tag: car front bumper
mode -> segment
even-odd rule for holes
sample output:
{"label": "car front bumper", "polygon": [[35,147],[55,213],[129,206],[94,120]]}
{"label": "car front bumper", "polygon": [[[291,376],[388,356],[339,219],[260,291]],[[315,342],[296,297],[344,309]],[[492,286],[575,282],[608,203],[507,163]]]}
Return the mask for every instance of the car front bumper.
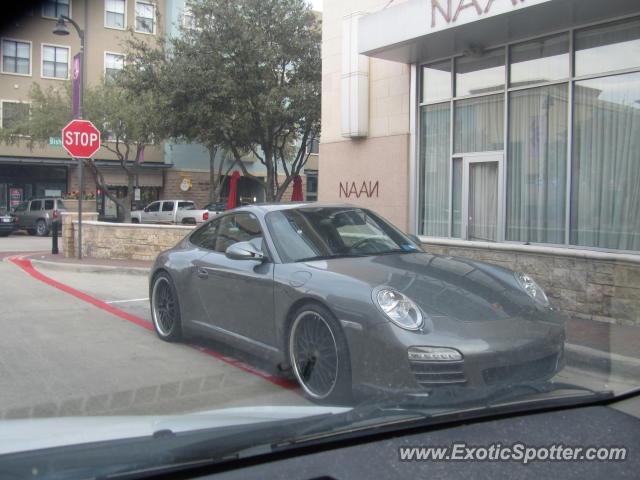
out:
{"label": "car front bumper", "polygon": [[[480,387],[501,384],[509,384],[548,379],[563,367],[565,332],[563,319],[555,312],[540,320],[501,319],[488,326],[490,335],[473,337],[461,335],[463,331],[442,333],[434,332],[413,332],[404,330],[388,322],[369,328],[355,328],[351,325],[344,328],[348,341],[351,359],[352,379],[355,391],[365,393],[424,390],[446,386],[459,386]],[[409,348],[421,346],[452,348],[461,353],[463,359],[455,361],[436,361],[410,360],[408,353]],[[499,329],[499,323],[513,322],[512,327]]]}

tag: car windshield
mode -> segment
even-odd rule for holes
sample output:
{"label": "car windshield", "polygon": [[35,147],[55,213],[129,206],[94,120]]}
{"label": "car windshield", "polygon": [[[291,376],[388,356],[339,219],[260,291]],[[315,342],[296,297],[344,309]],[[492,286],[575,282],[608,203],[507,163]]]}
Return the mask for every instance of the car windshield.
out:
{"label": "car windshield", "polygon": [[324,207],[320,208],[308,207],[309,208],[289,209],[268,214],[267,221],[279,253],[285,262],[293,262],[349,256],[377,255],[391,253],[404,253],[421,251],[420,247],[390,224],[368,210],[348,207]]}

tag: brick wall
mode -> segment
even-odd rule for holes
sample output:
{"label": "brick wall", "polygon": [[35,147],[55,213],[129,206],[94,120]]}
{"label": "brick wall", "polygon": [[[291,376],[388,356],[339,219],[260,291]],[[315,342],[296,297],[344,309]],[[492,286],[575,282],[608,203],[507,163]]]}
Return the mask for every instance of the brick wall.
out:
{"label": "brick wall", "polygon": [[[82,240],[84,257],[117,259],[152,260],[162,251],[174,246],[192,230],[194,226],[152,225],[128,224],[95,221],[97,214],[83,213]],[[77,233],[78,229],[77,214],[66,213],[63,217],[62,249],[66,257],[72,257],[76,255]]]}
{"label": "brick wall", "polygon": [[491,248],[489,243],[483,248],[427,242],[422,245],[430,252],[446,255],[465,257],[495,264],[527,273],[538,282],[560,310],[573,317],[623,325],[640,326],[640,255],[612,254],[569,249],[549,248],[549,253],[543,253],[544,248],[533,247],[529,253],[522,245],[522,252],[509,245],[508,249]]}

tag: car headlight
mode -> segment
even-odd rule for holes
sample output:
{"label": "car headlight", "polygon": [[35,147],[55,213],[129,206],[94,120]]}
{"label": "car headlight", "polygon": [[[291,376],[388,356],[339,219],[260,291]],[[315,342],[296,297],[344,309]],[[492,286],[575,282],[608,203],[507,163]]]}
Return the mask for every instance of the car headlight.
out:
{"label": "car headlight", "polygon": [[383,288],[374,293],[374,299],[376,303],[389,320],[401,328],[409,330],[417,330],[421,328],[424,322],[422,314],[416,304],[403,294],[395,290],[388,288]]}
{"label": "car headlight", "polygon": [[530,277],[526,274],[520,272],[516,272],[515,275],[517,281],[524,291],[537,303],[544,307],[548,307],[552,305],[551,304],[547,296],[541,287]]}

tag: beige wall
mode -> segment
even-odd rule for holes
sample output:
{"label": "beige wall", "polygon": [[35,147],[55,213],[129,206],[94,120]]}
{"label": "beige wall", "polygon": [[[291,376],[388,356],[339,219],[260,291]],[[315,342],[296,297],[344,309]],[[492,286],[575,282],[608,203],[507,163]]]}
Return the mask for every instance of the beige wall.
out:
{"label": "beige wall", "polygon": [[[405,230],[408,224],[408,192],[410,85],[410,65],[369,58],[369,136],[360,140],[341,137],[341,73],[342,51],[342,27],[343,17],[357,11],[368,13],[382,9],[388,4],[388,0],[325,0],[323,13],[322,68],[322,131],[320,149],[318,197],[320,201],[344,201],[372,208]],[[369,195],[369,181],[373,187],[378,181],[377,195]],[[343,186],[347,183],[352,193],[348,197],[341,189],[341,181]],[[354,182],[359,195],[355,195],[352,186]],[[368,187],[363,190],[362,181]]]}
{"label": "beige wall", "polygon": [[[44,89],[51,87],[62,90],[65,88],[65,80],[42,78],[42,44],[70,47],[69,63],[71,76],[72,58],[80,50],[80,40],[72,25],[67,25],[71,33],[67,36],[59,36],[52,33],[57,20],[43,17],[41,7],[33,7],[33,16],[27,15],[16,19],[0,33],[3,38],[31,42],[31,74],[27,76],[23,75],[0,73],[0,100],[27,100],[31,85],[36,81]],[[105,0],[71,0],[71,9],[70,16],[85,32],[87,84],[94,85],[100,82],[104,72],[104,62],[105,52],[124,53],[123,41],[130,35],[126,30],[118,30],[105,27]],[[11,146],[1,144],[0,155],[40,157],[69,157],[62,147],[37,146],[31,151],[23,144]],[[164,162],[164,149],[161,145],[149,147],[145,151],[145,161]],[[127,0],[127,26],[133,26],[135,21],[135,0]],[[114,155],[102,147],[95,156],[96,159],[117,159]],[[164,0],[144,0],[148,3],[155,3],[158,11],[162,14],[164,10]],[[152,41],[157,36],[139,33],[135,36]],[[160,32],[161,23],[156,27],[156,32]],[[89,20],[85,24],[85,12]]]}

